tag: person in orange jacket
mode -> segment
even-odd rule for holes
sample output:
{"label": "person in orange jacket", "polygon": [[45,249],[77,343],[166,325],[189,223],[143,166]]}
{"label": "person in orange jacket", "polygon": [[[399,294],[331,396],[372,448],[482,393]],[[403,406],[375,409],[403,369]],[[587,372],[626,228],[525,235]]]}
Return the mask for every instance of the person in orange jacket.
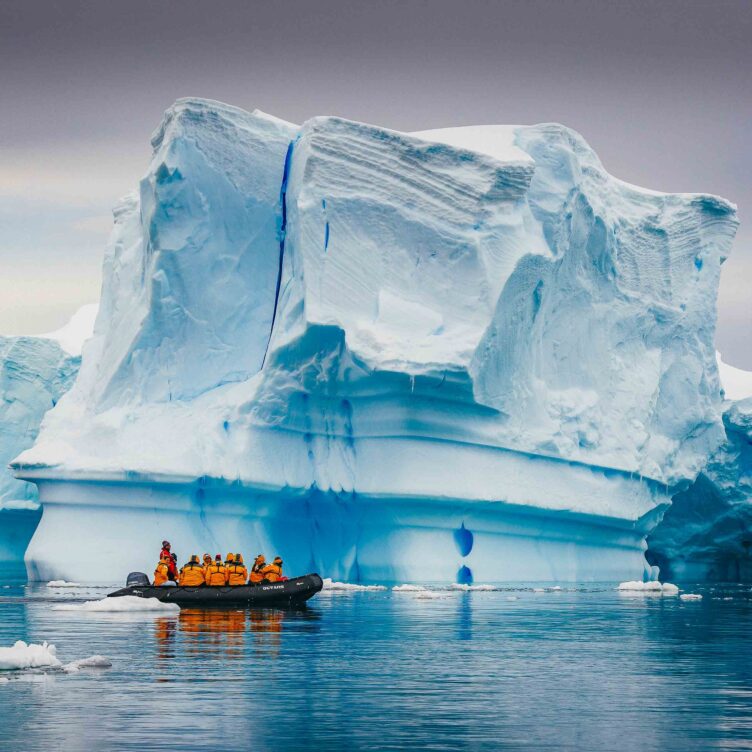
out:
{"label": "person in orange jacket", "polygon": [[231,586],[244,585],[248,576],[247,569],[243,562],[243,558],[241,553],[235,554],[232,562],[227,567],[227,584]]}
{"label": "person in orange jacket", "polygon": [[203,556],[203,566],[205,576],[208,569],[212,564],[212,558],[210,554],[206,553]]}
{"label": "person in orange jacket", "polygon": [[189,562],[181,568],[179,578],[178,585],[181,586],[193,587],[205,584],[205,579],[202,564],[199,562],[198,555],[192,555]]}
{"label": "person in orange jacket", "polygon": [[161,586],[170,579],[169,574],[169,568],[170,560],[169,556],[162,556],[154,572],[154,586]]}
{"label": "person in orange jacket", "polygon": [[276,556],[272,563],[265,566],[260,573],[263,579],[269,582],[276,582],[280,580],[282,576],[282,566],[283,562],[280,556]]}
{"label": "person in orange jacket", "polygon": [[261,573],[261,571],[266,565],[265,557],[261,554],[259,554],[254,561],[250,573],[249,580],[249,584],[258,584],[264,579]]}
{"label": "person in orange jacket", "polygon": [[226,568],[223,562],[220,554],[216,554],[214,563],[209,566],[206,571],[206,584],[210,586],[224,586],[226,583]]}

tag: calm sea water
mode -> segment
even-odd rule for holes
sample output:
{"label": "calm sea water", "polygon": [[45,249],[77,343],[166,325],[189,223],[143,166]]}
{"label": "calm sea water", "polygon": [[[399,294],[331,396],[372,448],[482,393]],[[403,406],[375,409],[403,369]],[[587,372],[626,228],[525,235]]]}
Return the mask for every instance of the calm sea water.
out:
{"label": "calm sea water", "polygon": [[0,645],[9,646],[16,640],[53,642],[64,662],[99,653],[110,659],[113,667],[71,674],[25,671],[0,684],[0,750],[293,750],[416,749],[651,750],[752,749],[752,594],[747,587],[691,588],[705,597],[696,603],[667,597],[623,596],[610,584],[538,593],[521,585],[494,592],[444,592],[430,599],[412,593],[374,592],[320,594],[303,612],[185,610],[170,616],[79,613],[51,610],[56,602],[102,597],[106,591],[56,591],[41,585],[0,587]]}

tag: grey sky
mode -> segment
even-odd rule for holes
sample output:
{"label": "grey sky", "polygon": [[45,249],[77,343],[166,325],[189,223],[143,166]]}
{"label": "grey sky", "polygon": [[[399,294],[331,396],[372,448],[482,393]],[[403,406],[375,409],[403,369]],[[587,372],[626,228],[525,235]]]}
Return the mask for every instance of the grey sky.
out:
{"label": "grey sky", "polygon": [[609,171],[627,181],[660,190],[715,192],[739,204],[742,227],[722,278],[717,345],[729,363],[752,370],[752,219],[750,128],[752,118],[752,4],[748,1],[524,0],[519,2],[302,0],[298,2],[159,0],[116,2],[2,0],[0,16],[0,333],[35,333],[59,327],[80,304],[98,299],[101,255],[116,198],[133,188],[149,162],[149,137],[167,106],[178,97],[193,95],[218,99],[249,109],[258,108],[297,123],[317,114],[335,114],[405,130],[472,124],[559,121],[579,130],[597,151]]}

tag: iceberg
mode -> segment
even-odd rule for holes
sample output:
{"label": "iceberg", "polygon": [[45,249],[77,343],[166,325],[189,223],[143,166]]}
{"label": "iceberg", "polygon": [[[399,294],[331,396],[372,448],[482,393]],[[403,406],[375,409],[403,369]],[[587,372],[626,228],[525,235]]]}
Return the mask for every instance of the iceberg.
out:
{"label": "iceberg", "polygon": [[169,108],[153,139],[153,158],[138,190],[119,203],[105,257],[101,305],[75,385],[46,416],[36,443],[12,463],[18,478],[36,483],[46,511],[25,556],[31,578],[85,581],[92,573],[75,552],[85,550],[102,562],[101,577],[109,581],[154,565],[155,542],[167,536],[182,556],[210,549],[281,552],[288,572],[316,571],[339,582],[369,583],[617,580],[650,576],[644,540],[662,517],[677,486],[692,482],[723,438],[720,389],[713,345],[718,278],[737,226],[735,207],[719,197],[699,194],[662,194],[630,186],[610,176],[582,137],[560,124],[471,127],[408,134],[334,117],[315,117],[300,126],[212,101],[186,98]]}
{"label": "iceberg", "polygon": [[8,463],[20,452],[34,444],[43,417],[72,385],[79,367],[81,342],[87,333],[87,321],[92,319],[91,307],[86,307],[73,317],[70,324],[59,331],[38,337],[24,336],[0,336],[0,560],[5,564],[22,564],[25,551],[41,516],[36,486],[32,483],[18,479],[7,468]]}
{"label": "iceberg", "polygon": [[672,505],[657,528],[650,534],[648,557],[665,575],[688,582],[703,581],[752,582],[752,373],[728,366],[719,358],[718,362],[724,394],[729,399],[724,403],[723,420],[726,438],[710,456],[706,466],[694,482],[674,496]]}

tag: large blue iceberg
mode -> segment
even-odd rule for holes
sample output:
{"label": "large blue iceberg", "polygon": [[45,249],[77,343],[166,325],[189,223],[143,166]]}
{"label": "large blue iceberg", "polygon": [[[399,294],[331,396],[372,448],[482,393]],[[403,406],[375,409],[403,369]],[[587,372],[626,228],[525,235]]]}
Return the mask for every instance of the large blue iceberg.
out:
{"label": "large blue iceberg", "polygon": [[495,126],[407,134],[332,117],[313,118],[300,126],[210,101],[189,99],[170,107],[153,139],[153,159],[138,192],[121,201],[106,254],[100,312],[75,386],[48,415],[36,444],[14,462],[19,477],[37,482],[45,514],[26,554],[33,577],[90,578],[89,558],[101,561],[103,579],[152,566],[156,543],[168,536],[181,556],[211,550],[282,553],[289,571],[311,571],[353,581],[631,580],[647,571],[645,537],[659,521],[678,486],[692,482],[725,435],[713,341],[718,280],[737,225],[734,205],[712,195],[658,194],[611,178],[582,137],[561,125]]}

